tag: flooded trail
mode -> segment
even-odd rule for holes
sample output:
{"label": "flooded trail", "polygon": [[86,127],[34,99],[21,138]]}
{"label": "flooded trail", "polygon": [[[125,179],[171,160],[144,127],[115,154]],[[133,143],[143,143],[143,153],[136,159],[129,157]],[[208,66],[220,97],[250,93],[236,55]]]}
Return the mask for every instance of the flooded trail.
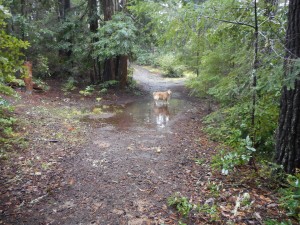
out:
{"label": "flooded trail", "polygon": [[[31,107],[25,114],[42,122],[32,135],[38,136],[48,129],[57,137],[57,141],[51,142],[42,149],[30,154],[39,155],[37,159],[41,162],[41,157],[57,165],[57,171],[47,170],[45,161],[43,173],[37,172],[38,176],[42,176],[48,183],[34,189],[40,190],[34,199],[29,192],[28,200],[19,201],[15,216],[5,218],[6,224],[91,224],[116,225],[127,224],[131,225],[152,224],[162,224],[170,222],[170,216],[174,214],[167,204],[167,198],[176,192],[191,192],[195,189],[186,178],[187,173],[191,173],[194,164],[190,163],[195,156],[189,150],[195,147],[192,142],[198,130],[189,129],[190,125],[195,125],[195,118],[192,114],[200,109],[191,101],[184,86],[184,79],[168,79],[152,73],[141,67],[135,66],[134,78],[146,93],[142,96],[133,98],[128,101],[111,101],[107,104],[93,100],[77,102],[71,98],[62,98],[53,90],[54,97],[47,99],[40,98],[37,104],[44,104],[48,109]],[[151,95],[153,91],[164,91],[168,89],[172,90],[172,97],[168,105],[164,104],[155,105]],[[66,128],[70,132],[75,130],[79,132],[76,137],[81,144],[76,145],[76,141],[70,146],[61,145],[69,138]],[[72,112],[78,120],[75,124],[67,117],[60,119],[51,112],[52,108],[63,114],[67,112]],[[26,182],[23,186],[32,191],[31,183]],[[34,174],[30,173],[28,177],[35,180]],[[19,110],[24,110],[24,103]],[[43,112],[40,116],[38,110]],[[20,195],[20,191],[15,194]]]}
{"label": "flooded trail", "polygon": [[[183,84],[185,79],[166,79],[139,66],[135,66],[134,78],[144,91],[140,97],[124,92],[112,92],[106,95],[83,97],[77,91],[66,95],[61,90],[61,84],[52,83],[51,90],[44,93],[35,93],[29,96],[20,91],[21,98],[14,101],[15,117],[21,121],[17,135],[26,138],[27,147],[21,148],[19,152],[14,149],[5,160],[0,157],[0,224],[7,225],[13,224],[40,225],[123,225],[202,224],[245,224],[262,224],[253,215],[259,212],[262,218],[276,218],[283,211],[278,207],[273,208],[277,201],[272,190],[251,185],[260,180],[249,180],[240,186],[239,182],[245,178],[243,170],[233,176],[222,177],[211,170],[211,158],[221,146],[210,140],[203,131],[202,118],[208,114],[206,100],[190,98]],[[175,208],[167,205],[168,198],[176,193],[190,202],[201,206],[212,204],[211,208],[203,208],[204,211],[192,210],[185,219]],[[236,209],[235,197],[241,196],[241,193],[250,193],[251,199],[258,204],[243,209],[235,218],[232,211]],[[152,91],[164,91],[170,89],[174,92],[168,105],[161,104],[155,105],[152,98]]]}
{"label": "flooded trail", "polygon": [[[135,102],[105,106],[96,106],[91,110],[98,113],[82,118],[82,122],[92,127],[89,134],[89,144],[68,162],[70,172],[66,180],[74,180],[72,187],[59,198],[64,200],[51,209],[57,213],[53,217],[49,216],[48,221],[57,221],[58,217],[61,224],[160,224],[165,222],[160,212],[167,208],[165,199],[185,186],[178,176],[178,159],[174,157],[170,143],[170,136],[175,135],[172,125],[179,118],[180,114],[192,108],[192,104],[185,100],[182,92],[183,88],[183,81],[169,81],[140,67],[135,66],[134,77],[143,88],[149,91],[149,95],[142,97]],[[153,102],[151,95],[151,90],[163,90],[172,88],[173,96],[169,105],[161,105],[157,107]]]}
{"label": "flooded trail", "polygon": [[[167,208],[165,199],[185,186],[178,176],[176,169],[178,165],[178,160],[173,154],[169,139],[174,133],[172,126],[184,111],[190,110],[192,106],[184,97],[183,79],[172,80],[163,78],[159,75],[151,73],[141,67],[135,66],[134,78],[149,94],[133,102],[125,104],[115,104],[107,106],[96,106],[91,110],[96,113],[87,117],[83,117],[81,121],[91,127],[88,143],[69,163],[67,180],[74,180],[74,184],[60,196],[59,202],[51,205],[52,211],[56,212],[54,216],[49,215],[48,222],[58,222],[62,224],[159,224],[164,223],[164,218],[160,215],[160,211]],[[174,92],[169,105],[155,106],[151,95],[152,91],[163,90],[170,89]]]}

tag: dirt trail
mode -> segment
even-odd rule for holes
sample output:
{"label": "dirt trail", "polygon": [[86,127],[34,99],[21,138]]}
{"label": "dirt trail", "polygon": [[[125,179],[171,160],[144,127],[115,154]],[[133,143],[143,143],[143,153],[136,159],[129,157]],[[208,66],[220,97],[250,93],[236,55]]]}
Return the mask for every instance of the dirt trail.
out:
{"label": "dirt trail", "polygon": [[[186,101],[181,109],[171,116],[170,122],[161,128],[157,123],[158,114],[165,118],[169,112],[154,112],[152,100],[147,96],[126,106],[120,117],[116,116],[106,118],[107,123],[96,125],[89,121],[93,127],[89,132],[89,143],[81,149],[77,155],[68,160],[68,170],[67,180],[74,180],[74,184],[66,191],[62,191],[54,203],[48,205],[48,212],[57,211],[52,215],[47,215],[46,221],[61,224],[159,224],[166,222],[166,217],[170,212],[166,205],[166,198],[178,191],[186,191],[187,187],[185,182],[181,165],[187,161],[187,157],[177,151],[187,151],[188,146],[175,147],[171,143],[176,131],[169,127],[174,123],[188,110],[192,110],[192,105]],[[167,81],[158,75],[151,74],[147,70],[136,66],[134,78],[147,90],[159,90],[169,88],[173,90],[175,98],[171,101],[176,101],[175,97],[183,95],[179,91],[183,90],[182,81],[178,84]],[[147,120],[147,116],[144,117],[145,110],[140,108],[147,108],[148,117],[154,116],[153,121]],[[134,103],[134,110],[128,113],[125,112]],[[137,121],[134,119],[140,116],[145,118]],[[170,111],[173,106],[171,102]]]}
{"label": "dirt trail", "polygon": [[[201,143],[199,136],[199,130],[194,123],[201,118],[196,118],[195,114],[201,115],[201,106],[197,105],[190,100],[183,85],[184,79],[166,79],[157,74],[153,74],[141,67],[135,66],[134,79],[147,91],[145,96],[120,98],[116,101],[108,100],[106,105],[97,104],[94,100],[77,100],[60,96],[57,92],[53,92],[54,96],[40,97],[38,102],[29,109],[20,104],[17,108],[17,113],[23,114],[22,110],[33,119],[45,121],[45,126],[57,133],[62,125],[78,130],[77,136],[78,142],[74,142],[69,146],[60,146],[64,142],[70,142],[71,138],[62,132],[58,139],[63,141],[50,140],[49,146],[34,153],[27,152],[28,155],[40,155],[45,160],[49,160],[50,154],[62,156],[54,156],[55,170],[49,170],[44,180],[39,181],[38,172],[28,175],[27,184],[24,175],[21,182],[25,190],[32,186],[39,190],[27,199],[18,191],[18,187],[12,188],[16,197],[14,202],[10,199],[10,203],[17,205],[17,209],[7,207],[1,210],[2,216],[2,224],[127,224],[158,224],[171,223],[176,218],[176,214],[167,205],[167,198],[176,192],[182,192],[191,197],[196,190],[193,183],[185,177],[194,175],[194,182],[198,181],[199,173],[203,177],[209,176],[209,170],[204,161],[203,166],[195,168],[194,158],[200,156],[195,147]],[[67,119],[60,121],[56,119],[49,121],[56,114],[49,111],[47,116],[37,114],[39,104],[60,108],[69,111],[74,108],[82,112],[82,107],[96,113],[78,116],[78,121],[75,125]],[[170,88],[173,92],[173,97],[168,107],[154,107],[150,92],[157,90],[164,90]],[[42,129],[30,135],[41,136]],[[47,182],[48,186],[38,185],[42,182]],[[33,103],[33,99],[25,98],[29,103]],[[202,151],[210,151],[212,147],[208,147]],[[9,190],[3,193],[9,197]],[[20,168],[24,165],[21,158]],[[38,184],[31,180],[38,180]],[[195,143],[197,137],[199,142]]]}
{"label": "dirt trail", "polygon": [[133,76],[135,80],[139,82],[142,85],[143,89],[151,92],[152,91],[162,90],[172,88],[172,89],[183,88],[186,78],[166,78],[162,77],[162,75],[157,73],[153,73],[146,69],[140,66],[134,65],[133,68],[134,68],[134,72]]}
{"label": "dirt trail", "polygon": [[[202,131],[202,119],[206,114],[206,105],[203,101],[191,99],[183,85],[185,79],[166,79],[139,66],[135,66],[134,78],[144,90],[143,95],[137,96],[124,92],[112,92],[99,98],[99,95],[84,97],[78,94],[78,90],[66,95],[61,90],[61,83],[52,83],[52,89],[44,93],[34,93],[31,97],[20,91],[21,99],[15,100],[15,117],[19,119],[19,131],[14,135],[26,138],[27,147],[21,152],[15,148],[7,156],[0,159],[0,224],[61,224],[68,225],[83,224],[118,225],[181,224],[180,221],[188,225],[201,224],[263,224],[262,218],[280,218],[284,216],[277,203],[276,197],[268,185],[268,178],[254,177],[250,168],[238,168],[232,176],[225,177],[216,172],[212,173],[210,159],[218,148],[216,143],[210,141]],[[199,210],[194,210],[185,218],[173,208],[167,206],[167,198],[178,192],[195,205],[199,205]],[[155,107],[152,98],[152,91],[172,89],[173,96],[168,106]],[[245,193],[250,196],[249,205],[237,209],[237,200]]]}

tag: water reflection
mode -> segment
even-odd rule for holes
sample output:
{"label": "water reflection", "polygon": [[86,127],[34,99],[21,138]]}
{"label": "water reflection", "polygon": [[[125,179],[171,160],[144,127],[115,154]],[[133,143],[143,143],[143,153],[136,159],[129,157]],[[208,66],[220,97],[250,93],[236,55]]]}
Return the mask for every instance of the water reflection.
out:
{"label": "water reflection", "polygon": [[149,128],[155,128],[160,130],[164,130],[168,129],[168,124],[173,118],[175,116],[186,107],[188,106],[188,102],[178,99],[171,99],[169,105],[161,104],[155,105],[152,99],[145,99],[144,101],[140,101],[129,103],[130,104],[118,105],[97,106],[90,110],[91,114],[85,116],[82,121],[90,123],[94,125],[100,124],[102,128],[103,124],[109,124],[120,130],[127,130],[133,127],[141,126]]}
{"label": "water reflection", "polygon": [[168,105],[158,105],[154,104],[154,113],[156,118],[156,122],[157,126],[162,128],[165,127],[169,120],[170,114],[168,107]]}

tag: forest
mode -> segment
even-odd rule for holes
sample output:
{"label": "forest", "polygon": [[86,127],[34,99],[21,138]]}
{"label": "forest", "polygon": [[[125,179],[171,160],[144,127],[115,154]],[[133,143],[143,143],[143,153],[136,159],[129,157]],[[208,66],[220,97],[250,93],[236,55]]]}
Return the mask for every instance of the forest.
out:
{"label": "forest", "polygon": [[[296,0],[69,0],[0,0],[0,187],[0,224],[252,224],[280,225],[299,224],[300,218],[300,1]],[[172,89],[170,103],[156,106],[152,98],[152,91],[164,91]],[[141,114],[148,116],[140,120]]]}

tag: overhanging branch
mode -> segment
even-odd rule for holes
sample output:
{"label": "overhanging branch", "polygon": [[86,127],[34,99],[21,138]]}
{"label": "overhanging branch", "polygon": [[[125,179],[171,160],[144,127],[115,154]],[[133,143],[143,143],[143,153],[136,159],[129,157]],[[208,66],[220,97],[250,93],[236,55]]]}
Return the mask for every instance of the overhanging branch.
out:
{"label": "overhanging branch", "polygon": [[241,22],[231,21],[220,19],[215,18],[207,16],[202,16],[204,15],[200,16],[208,19],[210,19],[215,20],[221,22],[233,24],[244,26],[247,26],[252,28],[255,29],[255,26],[250,24],[243,23]]}

